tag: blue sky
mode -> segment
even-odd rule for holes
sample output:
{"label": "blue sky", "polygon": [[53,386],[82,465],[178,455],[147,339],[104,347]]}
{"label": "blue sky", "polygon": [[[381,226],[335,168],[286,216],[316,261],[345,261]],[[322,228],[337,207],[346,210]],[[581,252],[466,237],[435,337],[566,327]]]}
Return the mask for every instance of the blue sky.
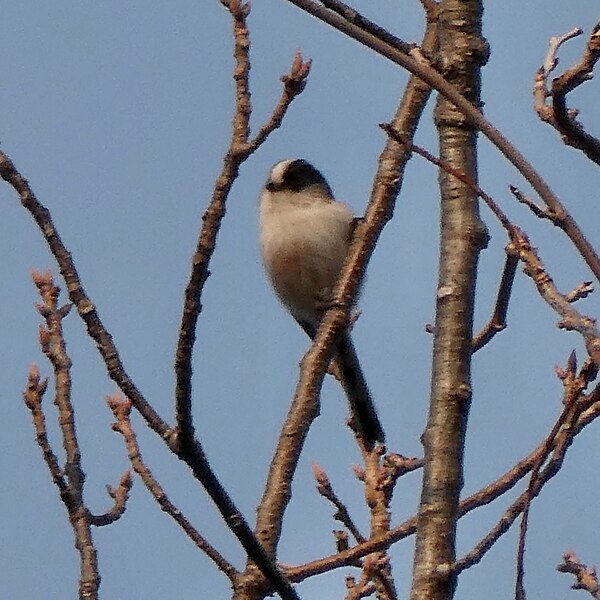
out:
{"label": "blue sky", "polygon": [[[219,2],[47,3],[25,0],[4,6],[0,34],[4,69],[0,97],[0,142],[48,208],[74,257],[85,287],[119,347],[127,370],[163,417],[170,419],[173,411],[173,358],[184,288],[199,225],[228,141],[233,106],[231,20]],[[280,0],[255,1],[251,18],[253,127],[262,125],[279,96],[280,80],[297,48],[314,61],[308,87],[291,108],[282,128],[244,166],[233,190],[205,291],[194,365],[194,410],[198,431],[216,471],[251,523],[278,433],[297,380],[298,362],[307,347],[306,337],[278,305],[264,278],[257,250],[257,197],[271,165],[282,158],[306,157],[324,171],[336,193],[359,213],[364,210],[384,135],[376,125],[391,118],[407,77],[400,69]],[[43,462],[21,396],[32,361],[51,372],[37,345],[38,322],[30,269],[57,268],[12,190],[2,184],[0,332],[1,383],[5,428],[0,440],[2,534],[0,598],[75,598],[79,565],[66,515]],[[427,410],[432,338],[423,329],[433,318],[438,243],[437,172],[420,159],[412,159],[396,209],[370,264],[354,338],[393,451],[418,456]],[[497,477],[544,438],[560,410],[561,388],[553,370],[575,348],[584,356],[578,337],[556,329],[557,316],[540,300],[531,282],[519,272],[509,313],[509,328],[474,358],[474,398],[467,440],[465,496]],[[597,0],[564,3],[503,1],[486,5],[484,32],[492,47],[491,60],[482,73],[485,113],[532,161],[581,224],[596,248],[600,247],[599,174],[578,152],[563,147],[556,133],[538,120],[532,109],[531,81],[546,52],[548,38],[580,25],[588,32],[598,19]],[[179,531],[136,480],[126,515],[115,525],[95,531],[102,577],[101,597],[113,600],[158,599],[166,596],[228,598],[228,583]],[[563,551],[573,548],[586,562],[600,562],[596,524],[600,518],[597,478],[597,427],[594,423],[572,446],[562,472],[533,505],[525,580],[532,597],[565,597],[572,581],[554,571]],[[327,379],[322,392],[322,411],[305,447],[286,520],[279,559],[286,564],[302,563],[334,552],[332,508],[316,494],[310,471],[311,460],[322,465],[364,529],[369,518],[350,466],[360,460],[344,422],[347,406],[338,385]],[[109,429],[112,419],[103,397],[116,391],[75,313],[64,323],[73,364],[74,403],[86,474],[86,498],[94,513],[109,507],[104,484],[115,484],[128,465],[121,439]],[[559,232],[534,218],[509,195],[507,185],[527,186],[506,161],[482,138],[480,183],[529,234],[561,290],[568,291],[590,275]],[[230,560],[240,567],[244,557],[202,489],[136,418],[142,452],[174,502]],[[478,567],[461,575],[458,598],[506,598],[512,593],[516,540],[514,527]],[[490,313],[502,266],[505,237],[485,208],[481,211],[493,238],[481,258],[475,326],[482,326]],[[355,6],[407,41],[419,41],[424,21],[419,3],[364,2]],[[508,497],[471,514],[459,524],[459,555],[467,551],[485,534],[509,503]],[[343,598],[345,569],[306,582],[298,589],[303,599]],[[413,514],[420,483],[418,473],[401,479],[394,501],[394,524]],[[571,95],[584,123],[598,135],[597,80]],[[409,539],[391,549],[400,596],[409,590],[413,540]],[[429,110],[416,141],[436,151]],[[560,51],[564,67],[582,52],[583,36]],[[598,315],[599,300],[593,295],[578,307],[588,315]],[[50,432],[57,450],[61,444],[54,424]],[[50,422],[53,409],[50,395],[45,402]]]}

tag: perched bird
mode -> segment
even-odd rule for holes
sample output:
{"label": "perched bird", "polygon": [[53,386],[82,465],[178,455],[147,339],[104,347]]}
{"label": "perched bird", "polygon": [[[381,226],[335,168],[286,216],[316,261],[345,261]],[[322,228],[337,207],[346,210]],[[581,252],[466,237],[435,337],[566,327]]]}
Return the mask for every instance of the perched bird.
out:
{"label": "perched bird", "polygon": [[[312,340],[316,334],[321,318],[333,299],[333,290],[348,252],[354,221],[352,210],[343,203],[335,200],[331,188],[324,177],[313,165],[302,159],[282,161],[273,166],[260,198],[260,247],[265,268],[278,298]],[[342,385],[348,398],[354,425],[369,449],[377,442],[384,442],[385,437],[351,339],[345,332],[336,344],[334,355]]]}

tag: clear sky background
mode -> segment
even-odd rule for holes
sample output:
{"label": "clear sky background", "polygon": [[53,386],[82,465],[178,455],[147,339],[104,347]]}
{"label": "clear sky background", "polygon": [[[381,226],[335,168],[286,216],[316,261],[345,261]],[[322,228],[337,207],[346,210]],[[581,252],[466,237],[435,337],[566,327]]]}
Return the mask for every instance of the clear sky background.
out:
{"label": "clear sky background", "polygon": [[[52,213],[63,240],[73,254],[84,285],[120,350],[126,369],[159,413],[170,421],[173,410],[173,359],[184,289],[199,226],[229,139],[233,101],[231,20],[218,1],[59,3],[24,0],[3,6],[0,34],[3,67],[0,91],[0,142]],[[281,0],[256,0],[251,18],[253,126],[261,126],[279,96],[280,80],[297,48],[314,61],[306,92],[293,104],[283,126],[244,166],[232,192],[204,296],[194,363],[194,412],[199,435],[218,474],[249,521],[253,522],[271,456],[297,380],[298,362],[308,345],[306,337],[280,307],[264,279],[257,249],[257,197],[271,165],[282,158],[306,157],[324,171],[336,193],[359,213],[364,210],[384,137],[376,125],[391,118],[408,76],[400,69]],[[51,374],[37,343],[36,293],[30,279],[31,268],[57,270],[36,228],[11,189],[1,184],[0,269],[4,289],[0,297],[2,433],[0,437],[1,599],[42,600],[76,598],[78,560],[65,511],[43,462],[21,394],[32,361]],[[437,171],[419,159],[411,160],[393,221],[387,226],[371,262],[354,337],[364,367],[393,451],[420,456],[430,382],[431,338],[424,329],[433,319],[438,243]],[[578,336],[556,329],[557,316],[541,301],[531,282],[519,270],[507,329],[474,358],[474,397],[468,433],[464,496],[493,480],[532,450],[549,431],[561,408],[561,386],[553,371],[574,348],[584,356]],[[581,25],[588,33],[598,19],[598,0],[486,2],[484,30],[493,54],[482,75],[486,115],[530,158],[600,249],[599,172],[538,119],[532,108],[532,81],[551,37]],[[113,600],[229,597],[228,583],[156,505],[136,479],[126,515],[114,526],[94,530],[102,578],[101,597]],[[565,550],[574,549],[584,561],[600,563],[597,422],[575,441],[562,470],[532,507],[525,580],[531,597],[560,598],[582,596],[568,590],[572,579],[553,570]],[[281,544],[280,561],[297,565],[334,552],[332,509],[315,491],[309,462],[319,462],[365,532],[369,517],[350,466],[360,460],[344,421],[347,409],[339,386],[328,378],[322,392],[322,410],[303,453]],[[103,397],[116,391],[74,311],[64,323],[73,364],[74,400],[90,509],[100,514],[111,505],[103,486],[116,483],[128,464],[121,438],[110,430],[112,419]],[[509,183],[528,189],[505,159],[481,139],[480,183],[527,232],[563,292],[591,276],[557,229],[534,218],[507,193]],[[244,556],[205,493],[136,417],[135,421],[144,457],[173,500],[225,556],[241,568]],[[457,598],[497,600],[512,597],[517,527],[512,528],[478,566],[461,575]],[[482,256],[478,283],[476,327],[482,326],[491,311],[503,262],[505,238],[487,209],[481,210],[493,238]],[[424,21],[419,2],[364,1],[355,6],[407,41],[420,41]],[[459,522],[459,554],[467,552],[494,524],[517,491]],[[342,599],[347,568],[303,583],[298,591],[305,600]],[[395,525],[414,513],[421,477],[414,473],[400,481],[393,504]],[[592,81],[571,96],[585,124],[599,135],[598,81]],[[410,590],[413,538],[392,547],[394,573],[401,598]],[[428,110],[416,141],[435,151],[436,140]],[[582,52],[584,37],[563,48],[561,66],[566,66]],[[591,316],[600,314],[599,296],[593,295],[578,307]],[[50,392],[45,402],[50,424],[54,413]],[[51,425],[54,448],[61,449],[56,424]]]}

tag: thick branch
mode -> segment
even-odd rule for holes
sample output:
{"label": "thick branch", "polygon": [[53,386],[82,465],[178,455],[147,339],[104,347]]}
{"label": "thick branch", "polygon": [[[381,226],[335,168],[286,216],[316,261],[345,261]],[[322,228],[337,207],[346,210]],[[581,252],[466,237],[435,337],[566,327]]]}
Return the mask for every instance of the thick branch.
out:
{"label": "thick branch", "polygon": [[[471,187],[444,171],[440,171],[441,201],[441,232],[439,278],[437,292],[430,405],[427,427],[422,438],[425,451],[423,481],[418,515],[411,599],[446,600],[453,597],[456,580],[450,568],[455,558],[455,534],[459,511],[459,497],[463,482],[462,470],[466,427],[471,398],[471,378],[470,374],[475,285],[479,252],[487,245],[487,232],[479,217],[477,197]],[[439,63],[448,80],[477,105],[479,101],[481,65],[487,60],[486,44],[481,35],[482,6],[477,0],[469,1],[444,0],[440,5],[439,20],[440,36]],[[439,133],[441,160],[455,169],[460,169],[472,182],[477,180],[476,132],[460,112],[444,98],[439,99],[435,115]]]}

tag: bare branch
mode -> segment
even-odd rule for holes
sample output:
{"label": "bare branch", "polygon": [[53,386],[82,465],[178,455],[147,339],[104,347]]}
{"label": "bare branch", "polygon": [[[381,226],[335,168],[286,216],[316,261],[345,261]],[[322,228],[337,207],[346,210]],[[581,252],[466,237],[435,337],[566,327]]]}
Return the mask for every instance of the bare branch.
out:
{"label": "bare branch", "polygon": [[566,294],[565,297],[569,303],[573,303],[581,299],[584,299],[594,291],[593,283],[590,281],[585,281],[580,284],[574,289]]}
{"label": "bare branch", "polygon": [[[356,561],[371,553],[388,548],[394,543],[414,534],[416,530],[416,517],[413,516],[383,535],[333,555],[312,561],[303,565],[286,569],[286,573],[292,581],[299,582],[311,576],[327,572],[337,568],[356,564]],[[532,470],[546,450],[546,437],[540,444],[527,456],[493,482],[460,502],[459,513],[461,517],[482,506],[490,504],[511,489]],[[589,424],[600,417],[600,383],[589,395],[580,397],[578,407],[581,411],[571,428],[571,441]],[[580,376],[585,377],[588,382],[595,377],[594,372],[586,373],[590,363],[586,360],[580,372]],[[547,471],[543,476],[548,476]],[[519,511],[514,518],[518,517]]]}
{"label": "bare branch", "polygon": [[567,362],[567,368],[559,374],[564,386],[564,409],[544,443],[543,450],[532,470],[528,487],[526,491],[525,500],[520,526],[516,565],[517,574],[515,588],[515,597],[519,600],[524,600],[526,596],[524,585],[524,558],[529,514],[535,488],[542,466],[554,447],[559,445],[557,438],[566,422],[574,423],[582,410],[582,406],[576,406],[589,382],[587,372],[583,371],[579,376],[576,372],[577,368],[576,354],[573,350]]}
{"label": "bare branch", "polygon": [[43,236],[59,267],[61,275],[64,279],[69,297],[87,327],[88,335],[94,340],[106,367],[109,376],[132,402],[151,428],[162,437],[167,437],[170,428],[149,404],[125,371],[117,349],[109,333],[103,324],[93,303],[84,290],[70,253],[64,245],[52,220],[49,210],[39,202],[31,189],[27,180],[22,176],[8,156],[0,150],[0,176],[17,192],[24,208],[30,212]]}
{"label": "bare branch", "polygon": [[495,335],[506,328],[507,313],[518,262],[518,258],[512,245],[510,243],[506,248],[506,258],[502,276],[499,287],[494,311],[490,319],[483,329],[475,335],[472,344],[474,353],[478,351],[492,340]]}
{"label": "bare branch", "polygon": [[534,84],[534,107],[540,119],[553,125],[556,126],[553,110],[546,102],[547,97],[551,95],[547,87],[547,81],[548,77],[558,64],[557,52],[562,45],[567,41],[583,34],[582,28],[575,28],[561,36],[554,36],[550,38],[548,51],[543,64],[536,73]]}
{"label": "bare branch", "polygon": [[40,372],[38,366],[34,364],[29,370],[27,386],[23,394],[23,398],[27,407],[31,412],[38,445],[42,451],[44,459],[47,465],[53,480],[59,491],[64,503],[68,494],[68,486],[63,473],[59,465],[58,460],[49,443],[45,421],[45,417],[42,407],[42,400],[47,388],[48,379],[40,379]]}
{"label": "bare branch", "polygon": [[[580,373],[579,378],[569,377],[565,384],[565,407],[556,422],[549,436],[544,441],[540,452],[532,468],[532,477],[528,488],[510,506],[496,525],[481,541],[473,550],[455,563],[455,569],[459,572],[478,563],[500,536],[505,533],[522,512],[526,512],[531,501],[536,497],[547,482],[557,474],[561,467],[567,451],[577,432],[575,425],[586,404],[581,402],[583,388],[587,385],[587,375]],[[521,536],[521,541],[526,531],[526,519]],[[542,470],[540,466],[547,461]],[[522,548],[518,554],[522,555]]]}
{"label": "bare branch", "polygon": [[509,234],[515,228],[506,215],[495,201],[475,182],[463,172],[444,161],[438,158],[423,148],[413,143],[409,140],[403,134],[399,132],[390,124],[383,123],[379,125],[391,138],[400,143],[405,145],[410,149],[447,173],[452,175],[467,186],[479,196],[481,197]]}
{"label": "bare branch", "polygon": [[[542,120],[549,123],[560,133],[563,140],[566,144],[582,150],[586,156],[600,166],[600,140],[586,132],[584,128],[577,120],[578,111],[571,109],[567,109],[566,102],[567,94],[593,77],[593,70],[596,63],[600,58],[600,22],[593,28],[582,57],[578,63],[553,80],[551,90],[548,90],[547,81],[549,76],[555,69],[558,63],[557,53],[562,44],[582,34],[583,30],[578,27],[561,36],[551,38],[547,55],[543,65],[538,70],[535,77],[534,89],[535,107],[538,114]],[[547,105],[546,98],[551,96],[552,106]]]}
{"label": "bare branch", "polygon": [[370,582],[366,573],[363,573],[358,583],[355,578],[349,574],[346,578],[346,588],[348,592],[344,600],[359,600],[371,596],[375,591],[375,586]]}
{"label": "bare branch", "polygon": [[235,46],[234,55],[236,63],[233,76],[235,83],[236,95],[232,134],[229,148],[224,158],[222,171],[215,183],[211,200],[202,218],[203,222],[192,261],[192,267],[184,298],[184,303],[175,360],[176,386],[175,390],[177,435],[173,438],[173,444],[182,446],[195,436],[191,410],[192,404],[192,355],[195,342],[197,322],[202,308],[201,297],[205,283],[209,276],[209,265],[216,246],[217,237],[225,214],[228,197],[243,162],[264,143],[270,134],[279,127],[291,103],[304,89],[310,70],[311,61],[304,61],[301,54],[297,52],[292,62],[289,74],[282,76],[283,88],[282,95],[268,122],[260,128],[254,139],[250,140],[250,129],[249,120],[252,111],[250,97],[250,40],[246,20],[250,12],[250,4],[239,0],[224,0],[223,4],[229,11],[232,17]]}
{"label": "bare branch", "polygon": [[559,328],[576,331],[582,335],[586,344],[586,349],[596,365],[600,367],[600,335],[594,319],[578,312],[566,296],[558,291],[552,279],[548,274],[536,250],[530,243],[525,233],[515,228],[512,241],[521,261],[525,264],[524,272],[532,279],[542,297],[561,317]]}
{"label": "bare branch", "polygon": [[30,371],[28,388],[25,397],[26,403],[32,412],[38,441],[68,514],[75,538],[75,546],[79,552],[80,564],[79,597],[92,600],[97,599],[100,582],[96,552],[91,533],[90,511],[85,506],[83,496],[85,476],[81,466],[81,455],[75,427],[74,414],[71,398],[71,361],[67,353],[61,320],[69,313],[70,305],[58,307],[59,288],[55,286],[51,274],[34,271],[32,277],[43,302],[38,305],[38,310],[45,321],[45,327],[40,327],[40,343],[42,350],[53,366],[55,394],[54,403],[58,410],[58,420],[61,432],[66,459],[64,470],[60,473],[57,459],[50,448],[45,429],[45,424],[41,406],[41,400],[46,383],[39,383],[39,373],[36,368]]}
{"label": "bare branch", "polygon": [[[384,454],[385,449],[379,446],[372,450],[367,449],[363,444],[361,448],[366,469],[359,471],[355,467],[355,471],[365,486],[364,492],[366,501],[370,511],[370,538],[376,538],[389,532],[391,524],[390,504],[395,486],[399,477],[407,463],[396,455],[387,460]],[[389,600],[396,600],[397,596],[389,557],[386,551],[380,551],[366,556],[363,562],[363,574],[373,582],[378,598]]]}
{"label": "bare branch", "polygon": [[397,49],[406,54],[410,54],[415,45],[407,43],[380,26],[366,18],[353,8],[339,0],[320,0],[321,4],[326,8],[338,14],[347,22],[372,35],[376,38]]}
{"label": "bare branch", "polygon": [[312,62],[311,60],[304,61],[301,53],[297,52],[292,62],[289,74],[281,76],[281,80],[284,85],[281,97],[268,122],[263,125],[257,133],[253,140],[250,140],[246,150],[249,155],[259,148],[267,138],[275,129],[279,128],[286,113],[291,103],[304,89],[306,85]]}
{"label": "bare branch", "polygon": [[562,318],[559,324],[560,328],[577,331],[585,338],[587,350],[596,363],[600,366],[600,334],[597,329],[593,318],[583,315],[570,306],[571,302],[570,297],[561,294],[556,288],[551,278],[546,271],[536,249],[531,244],[526,234],[519,228],[512,224],[506,215],[494,200],[464,174],[431,154],[422,148],[413,144],[387,124],[382,124],[381,127],[393,138],[406,145],[429,161],[439,166],[443,171],[451,174],[467,185],[481,197],[507,231],[511,240],[511,249],[525,265],[525,273],[532,278],[541,296]]}
{"label": "bare branch", "polygon": [[165,513],[171,516],[198,548],[207,555],[222,572],[234,583],[237,574],[236,570],[191,524],[188,520],[170,500],[145,463],[142,458],[135,433],[132,429],[130,419],[131,403],[119,395],[107,396],[107,402],[116,420],[113,425],[113,429],[123,435],[133,469],[138,474],[149,491]]}
{"label": "bare branch", "polygon": [[589,592],[590,595],[597,600],[600,600],[600,587],[595,567],[588,568],[587,565],[583,564],[573,552],[566,552],[563,556],[563,562],[557,565],[556,569],[560,572],[573,574],[576,578],[576,582],[571,587],[576,590],[583,590]]}
{"label": "bare branch", "polygon": [[364,537],[360,532],[354,523],[346,507],[336,494],[326,473],[318,464],[314,463],[312,465],[313,474],[317,483],[317,489],[319,494],[331,502],[336,509],[334,514],[334,518],[342,523],[352,534],[356,541],[360,543],[365,541]]}
{"label": "bare branch", "polygon": [[528,207],[534,215],[542,219],[547,219],[558,225],[559,221],[554,213],[548,209],[544,209],[539,206],[530,199],[516,187],[510,184],[509,188],[511,192],[519,202]]}
{"label": "bare branch", "polygon": [[[60,238],[47,208],[38,201],[25,178],[20,174],[6,154],[0,151],[0,176],[12,186],[19,195],[23,205],[32,215],[58,264],[71,300],[87,327],[88,333],[96,343],[110,376],[150,426],[191,469],[195,478],[201,482],[215,503],[221,514],[248,554],[256,562],[282,598],[295,599],[297,595],[265,553],[243,517],[212,471],[202,448],[194,437],[190,419],[185,418],[185,389],[181,397],[181,384],[178,406],[182,408],[179,431],[184,435],[177,435],[149,404],[125,371],[113,340],[101,321],[93,304],[84,291],[70,254]],[[225,156],[224,169],[215,186],[215,200],[204,215],[205,222],[198,244],[199,249],[193,257],[192,275],[186,294],[182,331],[179,338],[185,338],[190,354],[195,336],[195,324],[200,307],[199,293],[208,275],[208,262],[213,251],[217,232],[225,209],[225,199],[230,189],[243,157],[248,155],[248,147],[233,144],[233,150]],[[234,21],[238,24],[247,9],[239,0],[231,0]],[[234,123],[234,140],[238,140],[243,128],[242,109]],[[191,365],[188,371],[179,373],[183,379],[191,375]],[[192,314],[191,320],[185,317],[186,310]]]}
{"label": "bare branch", "polygon": [[116,489],[109,485],[106,486],[108,495],[114,500],[114,505],[110,510],[100,515],[95,515],[90,513],[88,517],[92,525],[99,527],[111,524],[118,520],[125,513],[126,505],[133,482],[130,471],[126,471],[122,476]]}
{"label": "bare branch", "polygon": [[[484,329],[475,336],[473,342],[473,353],[487,344],[498,333],[506,328],[506,316],[514,279],[518,262],[518,258],[513,247],[510,244],[507,248],[507,257],[498,293],[494,314]],[[473,190],[476,194],[482,198],[511,236],[515,227],[495,201],[474,182],[462,172],[436,157],[424,149],[412,143],[388,124],[379,124],[391,138],[405,145],[418,154],[444,171],[454,176]],[[435,332],[434,326],[428,325],[426,329],[430,334]]]}

